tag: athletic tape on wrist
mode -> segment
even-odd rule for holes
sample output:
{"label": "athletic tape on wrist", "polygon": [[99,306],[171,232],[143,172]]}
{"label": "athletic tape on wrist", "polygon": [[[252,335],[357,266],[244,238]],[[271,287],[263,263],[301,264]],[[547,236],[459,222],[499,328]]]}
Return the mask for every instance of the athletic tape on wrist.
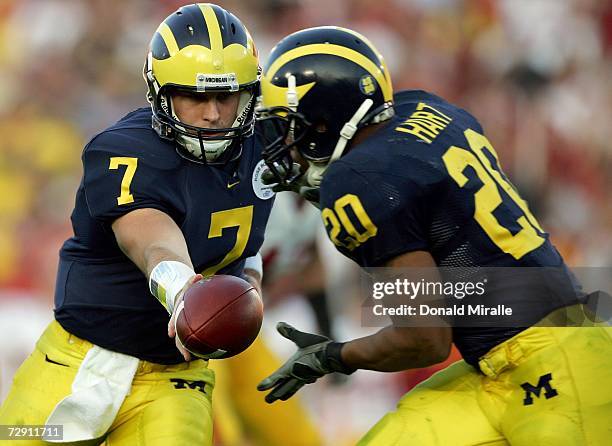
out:
{"label": "athletic tape on wrist", "polygon": [[196,275],[195,271],[184,263],[176,261],[162,261],[152,270],[149,281],[149,287],[151,292],[167,310],[171,315],[173,311],[176,298],[180,291],[184,288],[188,281]]}

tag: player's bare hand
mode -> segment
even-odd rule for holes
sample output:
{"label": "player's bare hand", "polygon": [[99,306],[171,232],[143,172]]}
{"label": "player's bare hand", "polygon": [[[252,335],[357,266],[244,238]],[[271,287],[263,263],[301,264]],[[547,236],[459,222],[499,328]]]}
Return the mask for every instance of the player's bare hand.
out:
{"label": "player's bare hand", "polygon": [[176,336],[176,321],[177,315],[180,310],[182,306],[183,297],[186,291],[190,286],[204,278],[201,274],[196,274],[186,285],[181,291],[178,295],[174,304],[174,310],[172,315],[168,324],[168,336],[175,339],[175,343],[177,348],[180,352],[186,361],[191,361],[191,355],[189,351],[184,347],[180,341],[178,336]]}

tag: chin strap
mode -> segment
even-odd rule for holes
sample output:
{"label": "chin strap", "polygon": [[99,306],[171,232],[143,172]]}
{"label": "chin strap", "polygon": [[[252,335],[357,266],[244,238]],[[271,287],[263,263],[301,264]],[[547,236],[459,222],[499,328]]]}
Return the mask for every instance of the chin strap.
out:
{"label": "chin strap", "polygon": [[309,162],[309,167],[307,173],[307,180],[309,184],[315,187],[320,186],[324,172],[330,164],[342,156],[347,144],[353,137],[357,131],[359,123],[365,116],[374,103],[371,99],[366,99],[360,106],[348,122],[345,123],[340,132],[340,137],[328,162],[324,165]]}
{"label": "chin strap", "polygon": [[366,99],[360,106],[350,120],[344,124],[340,132],[340,136],[328,164],[335,161],[342,155],[349,140],[352,139],[358,128],[358,124],[365,116],[374,103],[372,99]]}

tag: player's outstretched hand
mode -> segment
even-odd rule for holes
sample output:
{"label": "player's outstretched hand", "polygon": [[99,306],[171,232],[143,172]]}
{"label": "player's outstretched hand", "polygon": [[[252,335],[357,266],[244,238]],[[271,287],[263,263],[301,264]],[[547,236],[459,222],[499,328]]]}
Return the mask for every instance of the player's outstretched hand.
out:
{"label": "player's outstretched hand", "polygon": [[203,276],[200,274],[196,274],[187,284],[181,291],[178,295],[174,304],[174,309],[172,315],[168,324],[168,336],[175,339],[175,343],[177,348],[180,352],[186,361],[191,361],[191,355],[189,351],[184,347],[180,341],[178,336],[176,336],[176,319],[178,312],[182,306],[181,304],[185,293],[188,288],[195,283],[203,279]]}
{"label": "player's outstretched hand", "polygon": [[314,383],[318,378],[333,372],[350,373],[354,370],[349,370],[335,358],[339,355],[341,344],[332,341],[324,336],[302,332],[284,322],[278,322],[277,327],[278,332],[284,337],[295,343],[298,348],[297,352],[282,366],[267,378],[260,382],[256,389],[260,391],[273,390],[266,395],[265,399],[268,404],[278,400],[286,400],[295,394],[305,384]]}

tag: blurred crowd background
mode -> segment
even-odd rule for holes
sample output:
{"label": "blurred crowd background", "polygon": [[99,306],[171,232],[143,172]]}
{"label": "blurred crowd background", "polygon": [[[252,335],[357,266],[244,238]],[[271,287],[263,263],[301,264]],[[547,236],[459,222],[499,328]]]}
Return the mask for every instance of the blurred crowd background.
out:
{"label": "blurred crowd background", "polygon": [[[612,266],[612,175],[612,0],[221,0],[217,3],[235,13],[251,31],[263,63],[273,45],[286,34],[306,27],[331,24],[353,28],[369,37],[383,54],[391,71],[395,89],[424,89],[439,95],[471,111],[481,121],[505,169],[571,266]],[[140,75],[148,43],[160,21],[184,2],[172,0],[0,0],[0,237],[0,320],[0,363],[18,362],[30,351],[14,339],[35,339],[50,318],[58,248],[71,233],[69,217],[81,173],[80,152],[89,138],[134,108],[145,105],[145,86]],[[396,378],[365,375],[364,380],[379,390],[380,405],[375,392],[369,391],[371,419],[377,419],[399,394]],[[359,410],[357,391],[362,398],[364,387],[338,386],[335,396],[345,406],[349,427],[357,436],[371,423]],[[337,291],[339,283],[354,272],[319,235],[317,243],[327,273],[325,286]],[[331,324],[341,333],[360,331],[359,321],[338,294],[328,292]],[[279,275],[278,286],[269,281],[272,311],[284,294],[301,294],[291,285],[306,266],[299,261]],[[312,273],[299,280],[305,288],[322,276]],[[2,371],[2,396],[12,372],[6,367]],[[327,417],[334,411],[317,408],[317,417]],[[285,312],[303,314],[299,305]]]}

